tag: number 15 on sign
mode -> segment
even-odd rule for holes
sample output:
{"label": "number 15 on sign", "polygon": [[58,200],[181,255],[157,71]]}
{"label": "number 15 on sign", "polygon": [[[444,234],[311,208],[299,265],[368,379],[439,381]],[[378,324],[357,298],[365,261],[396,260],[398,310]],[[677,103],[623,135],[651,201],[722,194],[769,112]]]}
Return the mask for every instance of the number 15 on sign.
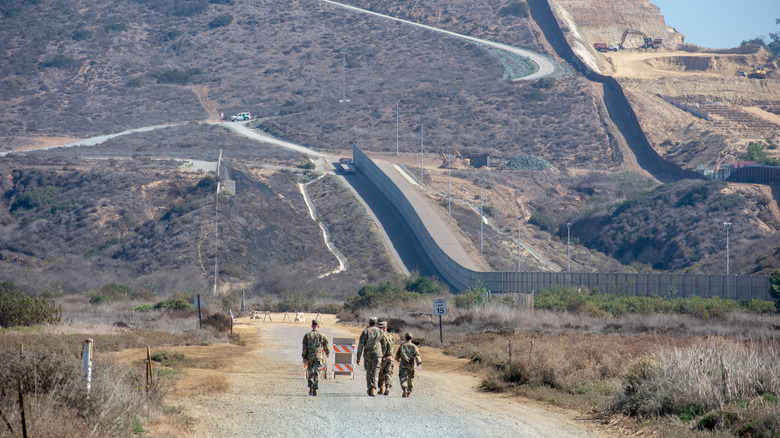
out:
{"label": "number 15 on sign", "polygon": [[440,338],[440,342],[443,343],[442,317],[442,315],[447,315],[446,303],[446,299],[433,299],[434,305],[434,315],[438,315],[439,317]]}
{"label": "number 15 on sign", "polygon": [[446,315],[447,313],[446,299],[435,299],[437,300],[433,300],[434,304],[434,314],[437,315]]}

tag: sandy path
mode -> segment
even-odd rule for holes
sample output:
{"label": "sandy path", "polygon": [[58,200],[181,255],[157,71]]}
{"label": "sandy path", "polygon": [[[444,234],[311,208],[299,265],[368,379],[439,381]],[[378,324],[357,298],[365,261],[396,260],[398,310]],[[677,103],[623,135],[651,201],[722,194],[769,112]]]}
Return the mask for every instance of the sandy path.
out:
{"label": "sandy path", "polygon": [[[321,381],[318,397],[308,396],[300,356],[300,339],[309,329],[306,323],[281,323],[282,315],[275,314],[273,323],[243,318],[236,321],[235,329],[246,343],[245,347],[224,344],[207,347],[183,347],[174,349],[183,353],[196,368],[185,368],[165,403],[176,406],[194,420],[186,427],[160,423],[148,430],[150,436],[217,437],[299,436],[317,431],[320,436],[354,436],[379,433],[385,436],[431,436],[454,437],[464,436],[577,437],[604,436],[577,414],[510,396],[482,393],[476,389],[480,379],[463,370],[464,361],[445,356],[436,350],[422,348],[423,369],[415,380],[415,395],[408,399],[401,398],[396,375],[395,384],[389,396],[368,397],[365,393],[364,373],[360,369],[353,380],[343,376]],[[361,328],[337,324],[334,316],[325,316],[322,331],[329,337],[358,337]]]}

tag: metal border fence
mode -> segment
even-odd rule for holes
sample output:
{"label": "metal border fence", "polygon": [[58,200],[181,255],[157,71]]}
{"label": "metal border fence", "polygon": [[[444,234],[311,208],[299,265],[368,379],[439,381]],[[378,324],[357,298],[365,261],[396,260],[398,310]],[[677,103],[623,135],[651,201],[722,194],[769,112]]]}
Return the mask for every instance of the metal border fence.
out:
{"label": "metal border fence", "polygon": [[617,295],[677,297],[717,297],[736,300],[751,299],[768,299],[768,276],[707,274],[565,272],[492,272],[474,271],[458,264],[439,247],[410,203],[394,183],[357,145],[353,143],[353,159],[357,168],[386,196],[408,224],[438,271],[441,279],[445,281],[457,292],[462,292],[482,282],[491,293],[535,293],[558,287],[579,287]]}

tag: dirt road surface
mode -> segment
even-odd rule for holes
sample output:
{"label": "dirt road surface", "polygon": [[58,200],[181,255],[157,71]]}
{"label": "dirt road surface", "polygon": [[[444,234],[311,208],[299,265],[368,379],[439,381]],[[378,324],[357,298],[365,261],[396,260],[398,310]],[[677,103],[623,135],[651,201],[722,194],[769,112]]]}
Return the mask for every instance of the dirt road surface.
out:
{"label": "dirt road surface", "polygon": [[[193,368],[185,368],[166,400],[166,405],[178,406],[184,415],[194,419],[184,429],[168,424],[155,424],[148,431],[151,436],[209,437],[318,436],[324,437],[373,435],[401,437],[473,437],[477,436],[558,437],[594,437],[607,435],[577,414],[539,403],[510,396],[484,393],[478,390],[479,379],[463,369],[465,361],[447,357],[437,350],[421,348],[422,368],[415,380],[415,394],[409,398],[402,398],[396,374],[390,396],[369,397],[366,393],[365,374],[361,368],[352,381],[347,375],[321,381],[318,397],[308,395],[300,353],[302,336],[309,330],[309,323],[281,323],[282,315],[275,314],[272,322],[239,318],[234,328],[246,345],[218,345],[206,347],[183,347],[174,349],[184,354]],[[360,327],[337,324],[334,316],[325,316],[322,331],[329,337],[359,337]]]}

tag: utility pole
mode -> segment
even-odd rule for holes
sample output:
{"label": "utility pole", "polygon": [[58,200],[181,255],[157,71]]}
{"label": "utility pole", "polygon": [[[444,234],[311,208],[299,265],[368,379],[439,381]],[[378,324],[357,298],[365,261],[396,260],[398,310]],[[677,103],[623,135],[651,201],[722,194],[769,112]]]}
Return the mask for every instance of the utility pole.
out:
{"label": "utility pole", "polygon": [[424,126],[421,122],[421,156],[420,177],[420,182],[422,185],[423,181],[423,149],[424,151],[423,143],[423,134]]}
{"label": "utility pole", "polygon": [[483,204],[483,187],[484,179],[480,179],[480,252],[483,253],[483,225],[484,221]]}
{"label": "utility pole", "polygon": [[216,172],[217,180],[217,185],[215,205],[215,273],[213,290],[213,294],[215,297],[217,293],[218,271],[218,208],[219,204],[220,182],[219,178],[222,154],[223,150],[220,149],[217,166]]}
{"label": "utility pole", "polygon": [[518,231],[518,272],[521,272],[521,240],[520,235],[522,227],[521,222],[523,219],[522,217],[518,217],[518,226],[519,224]]}
{"label": "utility pole", "polygon": [[[732,224],[731,222],[724,222],[723,225],[725,227],[726,231],[726,248],[727,252],[726,265],[726,275],[729,276],[730,272],[730,267],[729,240],[729,231]],[[727,282],[728,284],[728,280],[727,278]]]}
{"label": "utility pole", "polygon": [[567,272],[569,273],[571,272],[570,253],[570,233],[571,223],[567,223]]}
{"label": "utility pole", "polygon": [[396,156],[400,155],[399,154],[399,108],[400,100],[397,101],[396,112]]}
{"label": "utility pole", "polygon": [[448,171],[448,213],[451,214],[451,148],[447,148]]}

